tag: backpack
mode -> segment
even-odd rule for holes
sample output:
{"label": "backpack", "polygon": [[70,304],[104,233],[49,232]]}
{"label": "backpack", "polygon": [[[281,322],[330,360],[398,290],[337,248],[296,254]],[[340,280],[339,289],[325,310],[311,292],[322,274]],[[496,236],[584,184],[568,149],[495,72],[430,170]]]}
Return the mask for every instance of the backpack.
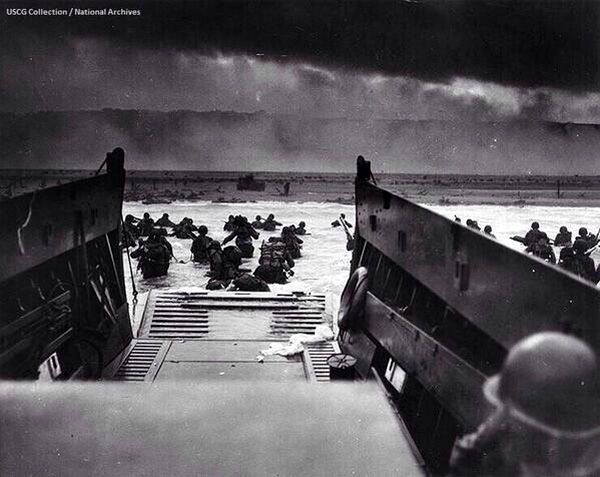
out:
{"label": "backpack", "polygon": [[261,255],[259,259],[259,264],[277,268],[282,267],[285,260],[285,245],[281,243],[275,242],[271,242],[267,243],[263,243],[261,250]]}

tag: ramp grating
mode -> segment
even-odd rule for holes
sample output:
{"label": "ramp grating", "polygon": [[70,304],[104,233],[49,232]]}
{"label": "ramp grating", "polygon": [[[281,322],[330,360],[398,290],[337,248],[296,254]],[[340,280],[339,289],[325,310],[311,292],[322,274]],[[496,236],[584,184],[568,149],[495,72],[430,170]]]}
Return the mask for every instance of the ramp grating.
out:
{"label": "ramp grating", "polygon": [[200,338],[206,335],[209,330],[209,312],[203,307],[186,307],[186,300],[177,299],[177,295],[170,293],[158,293],[152,301],[152,312],[149,316],[150,319],[146,322],[141,335],[147,338],[170,339]]}
{"label": "ramp grating", "polygon": [[328,342],[304,344],[304,359],[307,366],[307,374],[311,380],[320,383],[330,382],[330,378],[329,367],[327,363],[327,358],[333,354],[340,352],[338,344],[334,341]]}
{"label": "ramp grating", "polygon": [[190,315],[176,314],[171,315],[155,313],[153,317],[148,335],[151,338],[192,338],[205,335],[209,332],[208,318],[207,314]]}
{"label": "ramp grating", "polygon": [[155,369],[158,365],[159,359],[157,359],[163,345],[163,341],[136,341],[133,347],[127,357],[119,367],[113,378],[115,380],[121,381],[140,382],[146,381],[148,377],[155,373]]}
{"label": "ramp grating", "polygon": [[316,326],[324,323],[323,312],[312,309],[303,309],[286,312],[273,312],[270,325],[271,330],[271,334],[284,337],[297,333],[314,334]]}
{"label": "ramp grating", "polygon": [[284,294],[265,292],[177,292],[161,292],[150,293],[138,334],[139,338],[172,340],[183,339],[251,339],[284,340],[296,333],[314,334],[316,325],[326,323],[326,297],[322,295]]}

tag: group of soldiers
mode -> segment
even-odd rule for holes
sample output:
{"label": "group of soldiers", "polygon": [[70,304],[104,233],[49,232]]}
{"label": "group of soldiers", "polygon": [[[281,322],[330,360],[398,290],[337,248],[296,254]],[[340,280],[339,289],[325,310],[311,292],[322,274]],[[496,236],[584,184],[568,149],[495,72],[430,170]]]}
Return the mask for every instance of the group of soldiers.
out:
{"label": "group of soldiers", "polygon": [[[252,258],[255,250],[253,241],[260,238],[257,229],[272,232],[277,230],[282,224],[276,220],[273,214],[269,214],[267,218],[263,220],[261,216],[257,216],[251,224],[245,216],[230,216],[224,226],[224,230],[231,233],[223,240],[223,245],[235,238],[235,246],[223,250],[224,273],[220,273],[220,269],[213,266],[215,259],[219,260],[218,255],[210,257],[211,269],[211,279],[207,286],[210,290],[231,286],[235,289],[247,291],[269,291],[269,284],[277,283],[284,284],[293,273],[294,260],[300,258],[303,241],[298,235],[307,235],[305,222],[294,225],[283,227],[279,236],[272,236],[261,244],[258,266],[251,275],[245,271],[239,269],[242,258]],[[231,250],[229,254],[224,252]]]}
{"label": "group of soldiers", "polygon": [[[600,241],[598,234],[594,235],[588,232],[587,228],[581,227],[577,235],[573,241],[573,233],[565,226],[561,226],[553,241],[545,232],[541,230],[538,222],[533,222],[530,229],[524,237],[515,236],[510,238],[522,243],[526,247],[525,252],[562,268],[596,284],[600,281],[600,263],[597,269],[596,265],[590,255],[595,249]],[[466,225],[474,230],[482,231],[476,220],[467,219]],[[483,230],[484,234],[494,238],[491,226],[486,225]],[[562,248],[557,259],[553,246]],[[460,223],[461,219],[455,216],[455,221]]]}
{"label": "group of soldiers", "polygon": [[[481,232],[482,230],[477,221],[471,219],[467,219],[466,222],[466,226]],[[496,238],[494,234],[492,232],[492,227],[489,225],[485,225],[483,229],[483,233],[486,235],[490,236],[492,238]],[[462,221],[459,217],[455,216],[455,221],[459,223],[463,222]]]}
{"label": "group of soldiers", "polygon": [[[541,230],[538,222],[533,222],[530,229],[523,239],[523,243],[526,247],[525,251],[551,263],[555,264],[564,269],[594,283],[598,283],[600,279],[600,265],[598,269],[590,255],[595,249],[599,242],[598,235],[594,235],[588,232],[587,228],[581,227],[578,235],[573,241],[572,234],[566,226],[562,226],[553,242],[545,232]],[[557,262],[552,245],[562,248]]]}
{"label": "group of soldiers", "polygon": [[[123,223],[121,240],[124,247],[137,246],[130,256],[138,259],[138,267],[142,272],[144,278],[151,278],[167,274],[171,260],[174,256],[172,247],[166,237],[174,236],[180,239],[191,239],[191,261],[198,263],[206,263],[210,265],[208,289],[220,289],[227,288],[248,291],[268,291],[270,283],[286,283],[289,277],[293,275],[294,260],[300,258],[303,241],[299,236],[307,234],[305,222],[283,227],[280,234],[269,237],[260,247],[259,265],[253,273],[240,268],[243,259],[253,258],[255,252],[254,241],[261,237],[257,229],[272,232],[282,225],[271,213],[264,221],[260,215],[251,224],[246,217],[230,215],[222,229],[230,233],[220,242],[211,238],[205,225],[196,226],[191,218],[185,217],[178,223],[172,222],[166,213],[159,219],[154,222],[149,213],[145,213],[141,219],[128,214]],[[233,240],[234,244],[225,246]]]}

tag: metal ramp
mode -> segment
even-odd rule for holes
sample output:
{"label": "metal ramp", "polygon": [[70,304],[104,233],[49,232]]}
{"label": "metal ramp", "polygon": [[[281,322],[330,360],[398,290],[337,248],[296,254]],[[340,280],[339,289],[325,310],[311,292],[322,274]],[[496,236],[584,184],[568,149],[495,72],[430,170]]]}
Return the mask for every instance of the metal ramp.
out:
{"label": "metal ramp", "polygon": [[313,334],[317,325],[332,322],[326,294],[247,292],[197,291],[191,292],[153,290],[149,295],[136,340],[122,356],[120,364],[112,366],[113,371],[108,374],[112,379],[139,382],[183,380],[235,380],[250,381],[257,380],[282,382],[304,380],[321,383],[329,381],[329,369],[326,363],[327,356],[340,351],[336,343],[307,344],[303,353],[292,357],[268,356],[258,359],[260,351],[277,342],[287,342],[290,335],[297,333]]}
{"label": "metal ramp", "polygon": [[325,383],[330,381],[330,371],[329,366],[327,363],[327,358],[333,354],[341,352],[339,346],[335,340],[330,342],[306,344],[304,354],[304,360],[306,372],[310,380],[319,383]]}
{"label": "metal ramp", "polygon": [[112,377],[113,380],[123,381],[144,382],[152,381],[157,371],[159,366],[169,347],[170,343],[156,340],[135,340],[130,346],[125,353],[121,363]]}
{"label": "metal ramp", "polygon": [[184,339],[284,339],[295,333],[314,333],[316,325],[326,323],[326,295],[306,295],[290,293],[252,292],[204,292],[154,291],[149,296],[139,333],[139,338]]}

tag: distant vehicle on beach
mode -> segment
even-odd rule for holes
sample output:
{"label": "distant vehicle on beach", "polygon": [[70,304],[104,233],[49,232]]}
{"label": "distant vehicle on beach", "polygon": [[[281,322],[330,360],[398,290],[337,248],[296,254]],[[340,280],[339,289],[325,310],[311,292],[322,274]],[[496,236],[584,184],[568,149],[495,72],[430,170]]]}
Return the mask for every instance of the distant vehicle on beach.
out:
{"label": "distant vehicle on beach", "polygon": [[166,198],[156,197],[148,197],[141,202],[146,205],[155,204],[171,204],[172,200]]}
{"label": "distant vehicle on beach", "polygon": [[259,181],[254,178],[253,174],[249,174],[238,178],[237,186],[237,190],[243,190],[264,191],[265,189],[265,181]]}

